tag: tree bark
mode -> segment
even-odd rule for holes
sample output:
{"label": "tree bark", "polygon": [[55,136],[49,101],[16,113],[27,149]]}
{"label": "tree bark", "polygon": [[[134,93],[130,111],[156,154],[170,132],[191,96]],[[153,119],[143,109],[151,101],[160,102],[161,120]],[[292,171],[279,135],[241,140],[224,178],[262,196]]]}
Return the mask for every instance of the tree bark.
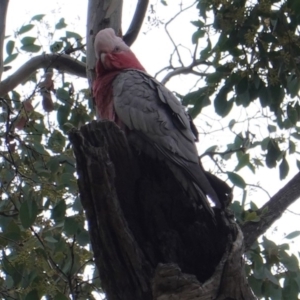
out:
{"label": "tree bark", "polygon": [[3,46],[5,35],[6,18],[8,5],[9,0],[1,0],[0,3],[0,83],[1,81],[3,70]]}
{"label": "tree bark", "polygon": [[88,4],[87,19],[87,43],[86,47],[87,55],[87,59],[86,64],[88,81],[91,88],[95,77],[95,68],[96,60],[94,50],[94,40],[97,33],[102,29],[110,27],[114,29],[116,33],[121,33],[122,8],[123,2],[122,0],[89,0]]}
{"label": "tree bark", "polygon": [[298,199],[300,195],[300,188],[299,190],[300,182],[300,172],[299,172],[281,189],[264,205],[256,212],[260,219],[258,222],[248,222],[242,226],[242,230],[245,237],[245,251],[249,250],[252,245],[258,238],[261,235],[277,220],[281,217],[283,213],[288,207],[290,205]]}
{"label": "tree bark", "polygon": [[230,212],[215,210],[215,221],[208,212],[200,208],[199,203],[189,197],[163,162],[154,160],[136,151],[129,146],[123,132],[112,122],[94,122],[70,133],[70,139],[73,145],[77,163],[78,182],[82,204],[86,212],[93,251],[103,287],[109,300],[146,299],[255,299],[246,281],[242,256],[244,251],[242,232],[236,224]]}

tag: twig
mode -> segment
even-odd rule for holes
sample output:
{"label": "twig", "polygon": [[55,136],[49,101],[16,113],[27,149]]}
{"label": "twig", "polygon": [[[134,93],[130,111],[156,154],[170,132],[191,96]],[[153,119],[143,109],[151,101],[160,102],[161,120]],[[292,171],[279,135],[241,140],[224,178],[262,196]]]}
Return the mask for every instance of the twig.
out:
{"label": "twig", "polygon": [[271,196],[268,191],[259,185],[251,184],[247,183],[246,185],[261,189],[263,191],[267,194],[270,199],[271,197]]}
{"label": "twig", "polygon": [[200,159],[204,157],[204,156],[208,156],[212,158],[214,155],[218,155],[223,156],[227,154],[230,154],[235,153],[241,151],[245,152],[244,151],[245,149],[241,147],[241,148],[234,149],[230,149],[223,152],[219,152],[213,151],[206,152],[200,155]]}
{"label": "twig", "polygon": [[179,62],[183,68],[184,65],[181,59],[181,57],[176,45],[171,35],[168,30],[168,25],[174,21],[181,13],[187,10],[196,4],[199,1],[196,1],[191,4],[191,5],[184,8],[180,7],[180,11],[176,14],[167,22],[166,22],[165,26],[165,30],[170,40],[173,45],[178,57]]}
{"label": "twig", "polygon": [[68,282],[67,280],[68,278],[64,272],[60,269],[53,259],[49,254],[46,248],[46,247],[43,242],[39,235],[38,235],[32,226],[30,228],[32,232],[37,239],[40,243],[44,249],[47,256],[49,260],[47,260],[48,263],[50,268],[53,269],[53,268],[57,270],[59,274],[58,274],[61,279],[66,283]]}

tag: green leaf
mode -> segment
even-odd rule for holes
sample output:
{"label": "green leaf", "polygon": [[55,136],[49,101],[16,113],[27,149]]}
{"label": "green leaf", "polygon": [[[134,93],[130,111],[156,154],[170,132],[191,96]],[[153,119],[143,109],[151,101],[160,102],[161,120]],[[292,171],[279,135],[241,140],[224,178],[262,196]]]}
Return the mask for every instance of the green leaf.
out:
{"label": "green leaf", "polygon": [[236,91],[237,95],[240,95],[245,93],[248,89],[248,77],[243,77],[236,86]]}
{"label": "green leaf", "polygon": [[298,140],[300,140],[300,133],[296,132],[292,133],[291,132],[291,136]]}
{"label": "green leaf", "polygon": [[209,38],[207,38],[207,47],[203,49],[200,53],[200,59],[204,61],[205,60],[209,57],[210,57],[212,53],[211,54],[211,49],[212,47],[211,42]]}
{"label": "green leaf", "polygon": [[77,232],[78,228],[78,219],[77,221],[76,217],[66,217],[65,220],[64,225],[64,229],[67,235],[73,235]]}
{"label": "green leaf", "polygon": [[276,132],[277,128],[276,126],[272,125],[268,125],[267,127],[269,132],[271,133]]}
{"label": "green leaf", "polygon": [[263,108],[268,106],[269,104],[270,106],[271,99],[269,91],[266,87],[264,83],[262,83],[258,92],[258,96],[259,96],[260,103]]}
{"label": "green leaf", "polygon": [[21,232],[20,228],[16,223],[14,220],[11,220],[8,225],[4,233],[5,238],[6,238],[10,241],[17,241],[21,239]]}
{"label": "green leaf", "polygon": [[63,42],[59,41],[54,43],[50,46],[50,51],[53,53],[59,52],[62,48],[63,46]]}
{"label": "green leaf", "polygon": [[66,31],[66,37],[69,38],[73,38],[77,40],[82,40],[82,38],[78,33],[70,31]]}
{"label": "green leaf", "polygon": [[300,235],[300,231],[294,231],[285,236],[286,239],[293,239],[299,236]]}
{"label": "green leaf", "polygon": [[280,180],[281,180],[285,179],[288,174],[289,170],[289,166],[287,161],[285,157],[286,156],[284,156],[281,163],[280,162],[279,168]]}
{"label": "green leaf", "polygon": [[63,294],[59,292],[55,295],[55,296],[53,300],[68,300],[70,299]]}
{"label": "green leaf", "polygon": [[90,244],[90,240],[89,233],[84,229],[76,236],[78,244],[83,247],[86,246],[89,242]]}
{"label": "green leaf", "polygon": [[214,103],[214,105],[216,113],[222,117],[225,117],[230,111],[233,105],[233,99],[227,101],[227,95],[229,91],[227,87],[225,86],[224,85],[216,96]]}
{"label": "green leaf", "polygon": [[47,236],[43,239],[46,241],[50,243],[56,243],[59,241],[57,240],[51,236]]}
{"label": "green leaf", "polygon": [[300,169],[300,161],[298,160],[296,160],[296,164],[299,171]]}
{"label": "green leaf", "polygon": [[203,30],[200,29],[196,31],[192,36],[192,42],[193,44],[197,44],[198,40],[201,38],[203,38],[206,32],[207,31]]}
{"label": "green leaf", "polygon": [[47,163],[47,167],[52,173],[52,174],[57,172],[58,171],[60,166],[59,163],[59,159],[55,156],[53,157],[51,157]]}
{"label": "green leaf", "polygon": [[39,52],[41,48],[41,46],[35,45],[24,45],[20,47],[22,48],[21,49],[24,51],[34,53]]}
{"label": "green leaf", "polygon": [[65,20],[64,18],[61,18],[57,24],[55,25],[55,29],[59,30],[60,29],[67,27],[67,23],[66,25]]}
{"label": "green leaf", "polygon": [[9,57],[12,53],[15,45],[15,42],[11,40],[9,40],[6,45],[6,51]]}
{"label": "green leaf", "polygon": [[22,26],[18,32],[18,34],[22,34],[31,30],[35,25],[31,24],[26,25]]}
{"label": "green leaf", "polygon": [[40,298],[36,289],[35,289],[31,291],[26,295],[26,296],[24,300],[40,300]]}
{"label": "green leaf", "polygon": [[17,58],[18,54],[19,53],[15,53],[15,54],[10,55],[4,60],[3,64],[6,65],[8,64]]}
{"label": "green leaf", "polygon": [[70,113],[71,107],[68,105],[60,105],[57,112],[57,120],[59,125],[62,126],[68,121],[68,118]]}
{"label": "green leaf", "polygon": [[238,162],[238,163],[234,170],[237,171],[238,171],[249,164],[250,162],[250,155],[247,153],[245,154],[241,152],[237,152]]}
{"label": "green leaf", "polygon": [[277,278],[266,268],[265,267],[264,272],[265,274],[267,279],[268,279],[273,283],[278,286],[279,286],[279,282]]}
{"label": "green leaf", "polygon": [[252,275],[248,278],[248,282],[256,296],[261,297],[262,295],[262,287],[263,281],[259,279],[257,279]]}
{"label": "green leaf", "polygon": [[61,153],[65,145],[66,140],[65,136],[63,136],[61,132],[57,130],[54,130],[50,137],[48,141],[48,146],[52,151],[57,153]]}
{"label": "green leaf", "polygon": [[281,258],[280,260],[281,264],[282,262],[286,268],[290,271],[295,272],[299,270],[299,262],[297,258],[293,253],[291,256],[287,255],[286,256]]}
{"label": "green leaf", "polygon": [[45,15],[46,14],[40,14],[33,16],[31,19],[31,21],[36,21],[40,22],[43,18]]}
{"label": "green leaf", "polygon": [[62,221],[64,219],[66,212],[66,204],[64,200],[60,200],[57,204],[52,210],[51,217],[52,220],[53,218],[56,223]]}
{"label": "green leaf", "polygon": [[206,80],[207,83],[210,84],[214,84],[218,83],[223,79],[224,75],[224,73],[222,72],[216,72],[218,71],[215,72],[211,74],[207,75]]}
{"label": "green leaf", "polygon": [[266,165],[270,168],[274,168],[275,167],[277,163],[276,162],[280,155],[281,155],[281,151],[278,145],[277,141],[276,141],[273,139],[269,139],[267,149],[266,161]]}
{"label": "green leaf", "polygon": [[56,92],[56,97],[60,100],[64,102],[67,102],[70,98],[69,92],[62,88],[58,88]]}
{"label": "green leaf", "polygon": [[263,41],[267,43],[273,43],[277,44],[278,42],[278,41],[275,36],[271,33],[269,33],[261,32],[259,38]]}
{"label": "green leaf", "polygon": [[201,28],[206,24],[200,20],[196,20],[198,21],[191,21],[191,25],[192,24],[197,27]]}
{"label": "green leaf", "polygon": [[194,118],[200,113],[203,108],[211,104],[209,97],[208,91],[209,91],[208,87],[203,87],[205,88],[201,88],[197,91],[192,92],[183,97],[183,99],[182,104],[186,106],[191,105],[193,105],[193,107],[189,109],[189,114]]}
{"label": "green leaf", "polygon": [[289,154],[292,154],[296,152],[296,145],[293,141],[289,140]]}
{"label": "green leaf", "polygon": [[[299,288],[297,284],[294,279],[288,280],[286,278],[285,282],[285,286],[284,286],[282,295],[283,295],[282,299],[288,299],[286,300],[295,299],[299,299]],[[286,283],[287,281],[288,283],[288,284]]]}
{"label": "green leaf", "polygon": [[20,208],[19,215],[22,226],[26,229],[33,225],[34,221],[35,222],[38,212],[38,207],[35,201],[30,199],[26,200],[22,203]]}
{"label": "green leaf", "polygon": [[296,75],[290,75],[288,76],[287,77],[287,86],[288,94],[290,94],[291,98],[293,98],[297,96],[300,88],[300,82]]}
{"label": "green leaf", "polygon": [[243,178],[239,175],[233,172],[227,172],[228,177],[232,183],[236,186],[242,188],[240,189],[244,189],[246,185],[246,184]]}
{"label": "green leaf", "polygon": [[260,217],[258,216],[256,212],[252,211],[254,212],[246,212],[245,215],[245,221],[250,222],[256,222],[260,221]]}
{"label": "green leaf", "polygon": [[23,37],[25,38],[21,39],[21,43],[24,45],[30,45],[34,44],[34,43],[36,39],[37,38],[31,37]]}

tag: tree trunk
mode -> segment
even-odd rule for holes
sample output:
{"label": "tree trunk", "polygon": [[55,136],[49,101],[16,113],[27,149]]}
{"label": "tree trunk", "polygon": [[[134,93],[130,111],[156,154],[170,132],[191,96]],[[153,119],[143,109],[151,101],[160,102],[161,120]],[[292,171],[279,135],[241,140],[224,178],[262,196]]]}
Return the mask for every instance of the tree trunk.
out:
{"label": "tree trunk", "polygon": [[255,299],[246,281],[242,256],[243,252],[243,236],[229,211],[215,210],[215,220],[194,200],[189,198],[171,172],[163,162],[154,160],[130,148],[122,131],[112,122],[94,122],[70,133],[70,139],[73,145],[77,162],[78,182],[82,204],[86,212],[92,245],[103,288],[109,300],[186,299]]}
{"label": "tree trunk", "polygon": [[102,29],[110,27],[114,29],[116,33],[120,32],[121,28],[122,12],[122,8],[123,0],[88,0],[87,25],[87,43],[86,47],[87,55],[87,59],[86,64],[88,81],[91,88],[95,77],[95,68],[96,60],[94,50],[94,40],[97,33]]}

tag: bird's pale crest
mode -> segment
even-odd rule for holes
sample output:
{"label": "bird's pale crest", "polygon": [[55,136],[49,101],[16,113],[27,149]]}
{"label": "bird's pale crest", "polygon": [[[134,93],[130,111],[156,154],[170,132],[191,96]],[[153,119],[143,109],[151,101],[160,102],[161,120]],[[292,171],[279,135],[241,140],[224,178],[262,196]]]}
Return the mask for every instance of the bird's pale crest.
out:
{"label": "bird's pale crest", "polygon": [[111,53],[115,51],[129,51],[130,49],[120,37],[116,36],[114,30],[111,28],[107,28],[98,32],[98,33],[95,38],[94,46],[95,52],[97,59],[99,59],[102,52],[103,53]]}

